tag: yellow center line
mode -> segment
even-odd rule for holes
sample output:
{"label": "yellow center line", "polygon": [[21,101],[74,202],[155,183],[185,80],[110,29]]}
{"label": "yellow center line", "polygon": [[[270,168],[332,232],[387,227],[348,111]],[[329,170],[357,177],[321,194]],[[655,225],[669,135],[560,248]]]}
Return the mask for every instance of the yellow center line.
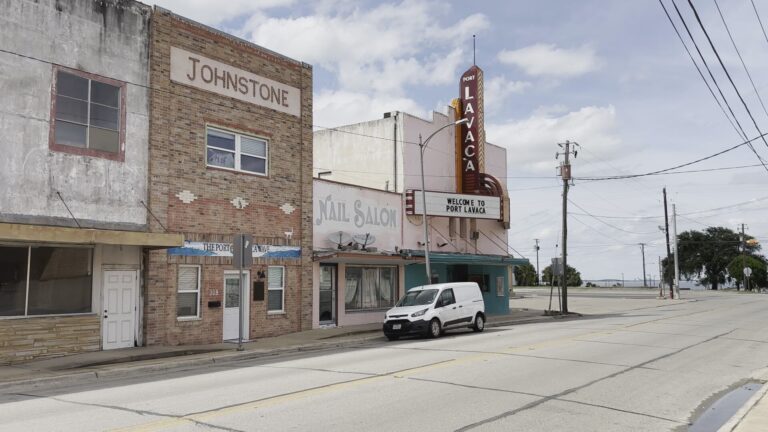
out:
{"label": "yellow center line", "polygon": [[629,324],[606,330],[597,330],[521,346],[510,347],[498,352],[488,352],[465,356],[459,359],[451,359],[431,364],[369,377],[346,381],[298,391],[291,393],[225,407],[201,413],[172,418],[166,418],[138,425],[110,430],[114,432],[148,432],[176,426],[186,423],[204,422],[211,419],[227,415],[261,408],[265,408],[288,402],[295,401],[381,381],[390,378],[403,378],[427,371],[431,371],[449,367],[454,367],[505,355],[511,353],[563,346],[570,343],[579,342],[575,339],[587,336],[610,335],[622,329],[644,324],[653,324],[656,319],[640,323]]}

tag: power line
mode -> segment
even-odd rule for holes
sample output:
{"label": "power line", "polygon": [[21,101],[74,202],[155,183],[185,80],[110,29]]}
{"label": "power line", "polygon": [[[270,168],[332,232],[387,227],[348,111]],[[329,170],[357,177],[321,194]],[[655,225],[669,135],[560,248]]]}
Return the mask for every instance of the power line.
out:
{"label": "power line", "polygon": [[589,212],[580,206],[576,203],[569,199],[568,200],[569,202],[581,210],[585,212],[587,216],[589,216],[605,225],[617,230],[631,234],[641,235],[654,234],[655,232],[640,233],[627,230],[621,228],[602,220]]}
{"label": "power line", "polygon": [[[736,123],[743,139],[747,140],[747,135],[740,123],[733,110],[725,97],[710,68],[696,42],[682,14],[676,4],[675,0],[672,0],[672,3],[676,11],[676,12],[699,55],[713,82],[723,100]],[[768,171],[768,167],[754,148],[751,143],[751,140],[747,144],[751,150],[755,155],[763,166],[767,173]],[[710,40],[710,44],[714,51],[714,45],[712,45]],[[692,3],[690,7],[693,7]],[[728,75],[728,76],[730,80],[730,75]],[[764,142],[766,140],[763,138]],[[768,146],[768,142],[766,145]],[[719,60],[719,54],[718,57]],[[727,69],[726,72],[727,75]]]}
{"label": "power line", "polygon": [[766,31],[759,14],[755,5],[754,0],[750,0],[754,11],[760,26],[763,34],[765,38],[766,42],[768,42],[768,34],[766,34]]}
{"label": "power line", "polygon": [[[746,137],[741,135],[741,134],[731,118],[726,111],[719,99],[718,99],[709,83],[704,76],[697,62],[696,62],[687,45],[683,39],[676,25],[672,19],[667,9],[662,0],[659,0],[659,2],[664,11],[664,12],[678,37],[678,38],[684,47],[688,55],[695,67],[699,75],[707,87],[710,93],[723,113],[726,118],[734,129],[739,137],[746,139]],[[711,72],[707,67],[710,76],[712,76]],[[721,96],[722,92],[720,92]]]}
{"label": "power line", "polygon": [[[751,142],[764,137],[767,133],[745,141],[741,143],[707,156],[697,159],[693,161],[667,168],[646,173],[616,176],[588,177],[573,177],[577,180],[590,181],[615,180],[657,175],[695,164],[721,155],[734,150],[742,146],[751,144]],[[768,172],[768,168],[762,160],[761,158],[761,164]]]}
{"label": "power line", "polygon": [[[722,68],[748,115],[752,121],[754,126],[759,134],[763,134],[762,133],[755,119],[737,87],[734,82],[711,39],[696,9],[691,0],[688,0],[688,3],[693,12],[696,19],[710,46]],[[754,151],[757,157],[762,161],[759,155],[750,144],[750,148]],[[763,136],[762,140],[768,149],[768,142]],[[767,172],[768,168],[766,168]]]}
{"label": "power line", "polygon": [[749,71],[736,44],[722,12],[717,1],[718,0],[714,0],[716,8],[725,28],[733,47],[737,54],[748,78],[764,112],[768,118],[768,112]]}

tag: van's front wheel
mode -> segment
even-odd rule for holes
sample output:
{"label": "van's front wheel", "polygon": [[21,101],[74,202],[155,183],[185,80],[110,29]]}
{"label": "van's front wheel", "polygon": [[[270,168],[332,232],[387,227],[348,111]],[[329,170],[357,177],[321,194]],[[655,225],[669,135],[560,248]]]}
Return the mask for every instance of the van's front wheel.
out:
{"label": "van's front wheel", "polygon": [[477,314],[473,327],[473,331],[477,332],[481,332],[484,330],[485,324],[484,315],[480,314]]}
{"label": "van's front wheel", "polygon": [[437,318],[433,318],[430,322],[427,335],[432,338],[436,338],[440,336],[441,334],[441,326],[439,321]]}

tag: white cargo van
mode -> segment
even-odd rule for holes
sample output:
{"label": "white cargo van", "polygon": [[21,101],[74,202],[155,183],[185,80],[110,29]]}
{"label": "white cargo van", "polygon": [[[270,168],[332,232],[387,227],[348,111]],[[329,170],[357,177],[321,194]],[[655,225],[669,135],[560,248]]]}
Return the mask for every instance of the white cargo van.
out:
{"label": "white cargo van", "polygon": [[477,332],[482,332],[485,325],[485,310],[483,298],[478,284],[473,282],[457,282],[427,285],[412,288],[399,300],[395,307],[386,312],[383,328],[385,336],[390,340],[395,340],[404,335],[423,334],[429,337],[438,337],[446,330],[456,328],[471,328]]}

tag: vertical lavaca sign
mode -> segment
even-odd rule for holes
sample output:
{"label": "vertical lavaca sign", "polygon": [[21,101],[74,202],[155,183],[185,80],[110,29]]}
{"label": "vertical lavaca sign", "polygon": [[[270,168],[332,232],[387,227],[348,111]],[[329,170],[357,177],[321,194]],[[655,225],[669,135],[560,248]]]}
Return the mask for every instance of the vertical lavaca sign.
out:
{"label": "vertical lavaca sign", "polygon": [[461,76],[460,83],[461,116],[469,121],[461,126],[460,144],[461,154],[461,193],[478,193],[480,189],[480,176],[484,163],[484,148],[485,136],[483,122],[484,113],[483,100],[483,71],[475,65],[470,68]]}

